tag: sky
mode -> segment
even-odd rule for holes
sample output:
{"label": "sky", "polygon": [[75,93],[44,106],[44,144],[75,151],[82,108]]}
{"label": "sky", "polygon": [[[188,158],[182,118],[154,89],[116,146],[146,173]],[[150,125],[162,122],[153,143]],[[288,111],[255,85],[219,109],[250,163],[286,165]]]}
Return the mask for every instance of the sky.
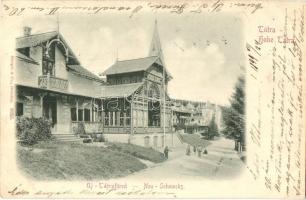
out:
{"label": "sky", "polygon": [[152,39],[155,19],[157,20],[160,39],[166,67],[171,74],[173,78],[169,83],[168,90],[170,97],[174,98],[198,101],[207,101],[222,105],[228,105],[237,79],[243,72],[245,61],[243,38],[243,24],[241,19],[236,16],[228,14],[191,15],[157,14],[142,13],[130,18],[123,14],[106,14],[94,16],[84,15],[67,15],[61,14],[58,16],[59,26],[57,25],[57,16],[47,16],[36,18],[29,18],[23,21],[20,25],[20,35],[22,35],[22,26],[28,26],[32,27],[32,34],[56,30],[58,26],[59,30],[80,61],[82,66],[97,74],[101,73],[113,64],[117,58],[121,60],[139,58],[148,56],[150,44]]}

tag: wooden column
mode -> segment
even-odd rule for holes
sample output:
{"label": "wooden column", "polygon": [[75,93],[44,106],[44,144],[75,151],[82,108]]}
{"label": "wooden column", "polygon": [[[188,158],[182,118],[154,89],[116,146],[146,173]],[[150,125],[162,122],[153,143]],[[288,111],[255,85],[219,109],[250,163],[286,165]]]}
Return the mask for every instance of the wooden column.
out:
{"label": "wooden column", "polygon": [[41,113],[42,118],[43,116],[43,98],[45,97],[40,95],[40,99]]}
{"label": "wooden column", "polygon": [[125,111],[123,115],[124,119],[123,126],[126,127],[126,113]]}
{"label": "wooden column", "polygon": [[76,99],[76,121],[78,122],[79,121],[78,114],[78,99]]}
{"label": "wooden column", "polygon": [[[96,106],[95,101],[95,100],[94,98],[93,107],[94,107],[93,112],[93,120],[95,123],[96,119],[96,113],[97,115],[96,110],[95,104]],[[97,110],[98,110],[98,109],[97,108]]]}
{"label": "wooden column", "polygon": [[130,105],[130,122],[131,130],[131,134],[135,133],[134,132],[133,127],[134,129],[134,124],[133,120],[134,122],[133,115],[133,101],[134,95],[132,95],[132,99]]}
{"label": "wooden column", "polygon": [[84,112],[85,114],[84,110],[85,108],[84,107],[84,103],[83,101],[82,108],[82,117],[83,115],[82,121],[84,121],[85,116]]}
{"label": "wooden column", "polygon": [[93,114],[92,111],[93,104],[93,100],[91,100],[90,109],[90,122],[92,122],[92,117],[93,119],[92,114]]}
{"label": "wooden column", "polygon": [[39,94],[40,100],[41,114],[41,116],[42,118],[44,113],[43,112],[43,100],[46,95],[46,93],[41,93]]}
{"label": "wooden column", "polygon": [[116,125],[115,121],[116,122],[115,120],[116,116],[116,112],[115,111],[111,112],[113,113],[112,116],[112,122],[113,126],[117,126]]}

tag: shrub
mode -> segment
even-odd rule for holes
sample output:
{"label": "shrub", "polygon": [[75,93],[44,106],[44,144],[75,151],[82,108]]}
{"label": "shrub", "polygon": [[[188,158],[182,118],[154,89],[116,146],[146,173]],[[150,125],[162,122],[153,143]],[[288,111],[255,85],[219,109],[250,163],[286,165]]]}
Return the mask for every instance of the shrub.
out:
{"label": "shrub", "polygon": [[17,120],[16,128],[17,138],[22,142],[26,144],[31,145],[37,143],[38,141],[51,139],[52,135],[51,134],[51,122],[48,120],[44,118],[34,118],[22,117],[18,117]]}
{"label": "shrub", "polygon": [[85,135],[86,134],[85,130],[85,126],[83,122],[79,122],[77,128],[75,132],[76,135]]}
{"label": "shrub", "polygon": [[92,139],[88,138],[84,138],[86,139],[83,139],[83,143],[92,143]]}
{"label": "shrub", "polygon": [[103,134],[99,133],[94,133],[90,135],[92,136],[90,137],[92,137],[94,142],[106,142],[106,140]]}

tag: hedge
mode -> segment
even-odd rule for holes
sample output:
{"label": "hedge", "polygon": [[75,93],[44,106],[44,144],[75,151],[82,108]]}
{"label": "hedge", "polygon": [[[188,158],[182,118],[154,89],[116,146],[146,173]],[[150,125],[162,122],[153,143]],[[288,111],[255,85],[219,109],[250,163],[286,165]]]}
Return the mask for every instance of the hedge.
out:
{"label": "hedge", "polygon": [[16,132],[18,140],[25,144],[31,145],[36,143],[39,141],[44,140],[48,140],[52,138],[51,131],[51,123],[48,119],[44,118],[36,118],[22,117],[18,117],[16,123]]}

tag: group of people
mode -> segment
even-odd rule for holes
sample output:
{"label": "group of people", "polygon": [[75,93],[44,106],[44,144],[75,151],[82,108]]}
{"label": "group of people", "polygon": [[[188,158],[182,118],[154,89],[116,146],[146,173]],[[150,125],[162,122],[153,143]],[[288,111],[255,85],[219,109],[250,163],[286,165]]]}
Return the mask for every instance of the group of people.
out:
{"label": "group of people", "polygon": [[[193,146],[193,153],[196,155],[198,155],[198,157],[201,157],[202,154],[208,154],[208,153],[207,149],[206,149],[199,145],[200,146],[195,147],[197,146]],[[189,143],[186,150],[186,155],[190,156],[191,154],[191,147]]]}
{"label": "group of people", "polygon": [[[198,157],[201,157],[201,154],[205,154],[204,155],[208,154],[208,153],[207,149],[203,148],[203,147],[199,145],[196,147],[197,146],[193,146],[193,151],[196,156],[197,153]],[[170,150],[167,145],[164,149],[164,156],[167,160],[168,159],[168,155]],[[186,150],[186,155],[190,156],[191,154],[191,147],[189,143]]]}

